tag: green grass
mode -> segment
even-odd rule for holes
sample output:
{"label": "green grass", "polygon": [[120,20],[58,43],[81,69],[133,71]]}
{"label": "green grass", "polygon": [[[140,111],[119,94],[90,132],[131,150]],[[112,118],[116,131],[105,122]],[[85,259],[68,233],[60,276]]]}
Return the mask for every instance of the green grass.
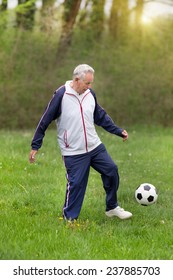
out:
{"label": "green grass", "polygon": [[[86,260],[113,259],[135,260],[139,259],[154,260],[173,259],[173,239],[172,235],[173,219],[172,199],[173,195],[173,181],[172,170],[173,160],[172,156],[173,144],[172,140],[173,134],[173,129],[157,127],[128,127],[129,139],[125,144],[118,138],[99,129],[99,134],[119,168],[120,178],[119,201],[121,206],[133,213],[132,219],[123,221],[116,218],[110,219],[105,216],[105,196],[99,174],[91,170],[88,186],[82,210],[78,221],[74,224],[62,221],[61,210],[64,202],[66,181],[64,168],[59,150],[56,143],[56,131],[49,129],[44,140],[44,144],[37,157],[37,163],[32,165],[27,161],[30,149],[30,142],[34,131],[0,131],[0,141],[1,145],[0,164],[0,259],[29,259],[33,260],[40,259],[50,260],[57,259],[61,260],[76,259]],[[134,200],[134,193],[137,186],[144,182],[150,182],[158,188],[159,196],[156,204],[146,207],[141,206]]]}

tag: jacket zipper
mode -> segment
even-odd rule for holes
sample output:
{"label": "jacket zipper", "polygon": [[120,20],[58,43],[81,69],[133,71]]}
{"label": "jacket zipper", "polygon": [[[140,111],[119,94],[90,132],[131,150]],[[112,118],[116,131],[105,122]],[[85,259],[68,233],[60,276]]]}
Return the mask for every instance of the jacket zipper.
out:
{"label": "jacket zipper", "polygon": [[85,123],[84,118],[82,105],[80,102],[80,108],[82,120],[84,132],[85,144],[86,152],[88,152],[88,150],[87,137]]}
{"label": "jacket zipper", "polygon": [[77,99],[79,103],[80,109],[82,120],[84,134],[85,144],[85,148],[87,153],[88,151],[88,149],[87,136],[85,123],[83,111],[82,103],[84,99],[89,93],[89,92],[82,98],[81,103],[77,96],[73,94],[67,93],[66,94],[73,96]]}

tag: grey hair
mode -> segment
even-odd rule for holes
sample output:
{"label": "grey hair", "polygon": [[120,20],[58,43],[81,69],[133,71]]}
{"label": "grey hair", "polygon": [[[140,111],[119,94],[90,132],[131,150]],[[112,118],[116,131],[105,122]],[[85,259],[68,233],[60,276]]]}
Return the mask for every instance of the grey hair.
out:
{"label": "grey hair", "polygon": [[94,70],[92,67],[86,64],[81,64],[79,65],[74,69],[73,74],[73,79],[75,78],[79,78],[83,80],[84,79],[86,74],[89,72],[93,74],[94,74],[95,71]]}

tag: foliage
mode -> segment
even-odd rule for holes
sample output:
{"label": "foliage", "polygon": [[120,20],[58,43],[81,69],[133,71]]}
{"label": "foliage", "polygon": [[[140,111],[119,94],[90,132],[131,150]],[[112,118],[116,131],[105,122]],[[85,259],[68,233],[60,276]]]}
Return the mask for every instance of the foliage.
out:
{"label": "foliage", "polygon": [[[35,24],[32,30],[27,30],[15,26],[15,16],[14,11],[3,12],[0,18],[0,64],[0,101],[1,105],[0,110],[0,128],[24,128],[35,127],[46,105],[52,96],[55,89],[71,78],[73,69],[78,63],[89,63],[95,68],[95,80],[93,86],[99,102],[119,125],[142,124],[160,124],[164,126],[172,126],[173,104],[173,82],[172,78],[173,66],[173,39],[172,35],[173,19],[159,18],[148,25],[142,26],[136,30],[136,24],[129,25],[125,37],[118,38],[111,35],[108,28],[108,20],[104,25],[101,36],[97,36],[100,31],[96,30],[95,22],[102,20],[102,11],[96,18],[90,13],[91,17],[80,19],[84,11],[80,11],[76,20],[71,43],[66,49],[62,47],[63,55],[58,50],[58,43],[61,39],[62,25],[57,19],[61,19],[63,9],[59,8],[50,13],[52,28],[42,30],[41,25],[45,18],[41,11],[35,12]],[[20,4],[17,9],[21,8],[25,4]],[[99,3],[95,0],[95,9]],[[56,20],[59,24],[52,23]],[[47,16],[45,22],[49,22]]]}
{"label": "foliage", "polygon": [[7,25],[8,17],[8,13],[9,15],[8,11],[5,11],[1,12],[0,10],[0,32],[3,32]]}
{"label": "foliage", "polygon": [[21,26],[25,28],[26,29],[31,29],[33,28],[34,20],[34,16],[36,8],[35,4],[36,0],[29,0],[21,4],[16,7],[17,23],[18,26]]}
{"label": "foliage", "polygon": [[7,0],[2,0],[2,2],[0,6],[0,11],[3,11],[7,9]]}
{"label": "foliage", "polygon": [[[61,259],[102,260],[111,259],[138,260],[142,259],[151,260],[169,260],[173,259],[172,246],[172,230],[173,224],[172,217],[173,213],[172,200],[173,191],[172,167],[173,161],[171,157],[173,130],[157,127],[128,127],[130,139],[124,143],[119,139],[101,130],[97,131],[119,168],[120,178],[119,201],[121,206],[133,213],[132,219],[124,221],[114,218],[107,218],[104,213],[105,209],[105,195],[99,174],[91,169],[87,190],[82,210],[79,219],[74,224],[62,221],[62,208],[64,200],[66,180],[64,167],[59,150],[55,153],[57,148],[56,139],[56,131],[48,130],[45,138],[44,144],[37,157],[37,163],[33,165],[28,163],[29,146],[34,131],[0,131],[1,148],[0,161],[0,170],[1,174],[0,181],[0,229],[0,237],[1,241],[0,248],[0,260],[8,259],[55,260]],[[141,182],[150,182],[158,188],[159,196],[156,204],[146,207],[139,205],[134,198],[135,189]]]}

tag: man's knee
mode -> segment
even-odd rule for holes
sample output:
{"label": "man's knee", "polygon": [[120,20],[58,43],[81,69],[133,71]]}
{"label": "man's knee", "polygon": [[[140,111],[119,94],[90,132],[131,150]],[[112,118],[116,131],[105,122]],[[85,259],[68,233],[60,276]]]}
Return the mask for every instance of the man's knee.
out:
{"label": "man's knee", "polygon": [[116,164],[114,163],[113,162],[110,166],[109,170],[107,174],[107,175],[112,177],[113,175],[113,177],[116,176],[117,176],[118,172],[118,168]]}

